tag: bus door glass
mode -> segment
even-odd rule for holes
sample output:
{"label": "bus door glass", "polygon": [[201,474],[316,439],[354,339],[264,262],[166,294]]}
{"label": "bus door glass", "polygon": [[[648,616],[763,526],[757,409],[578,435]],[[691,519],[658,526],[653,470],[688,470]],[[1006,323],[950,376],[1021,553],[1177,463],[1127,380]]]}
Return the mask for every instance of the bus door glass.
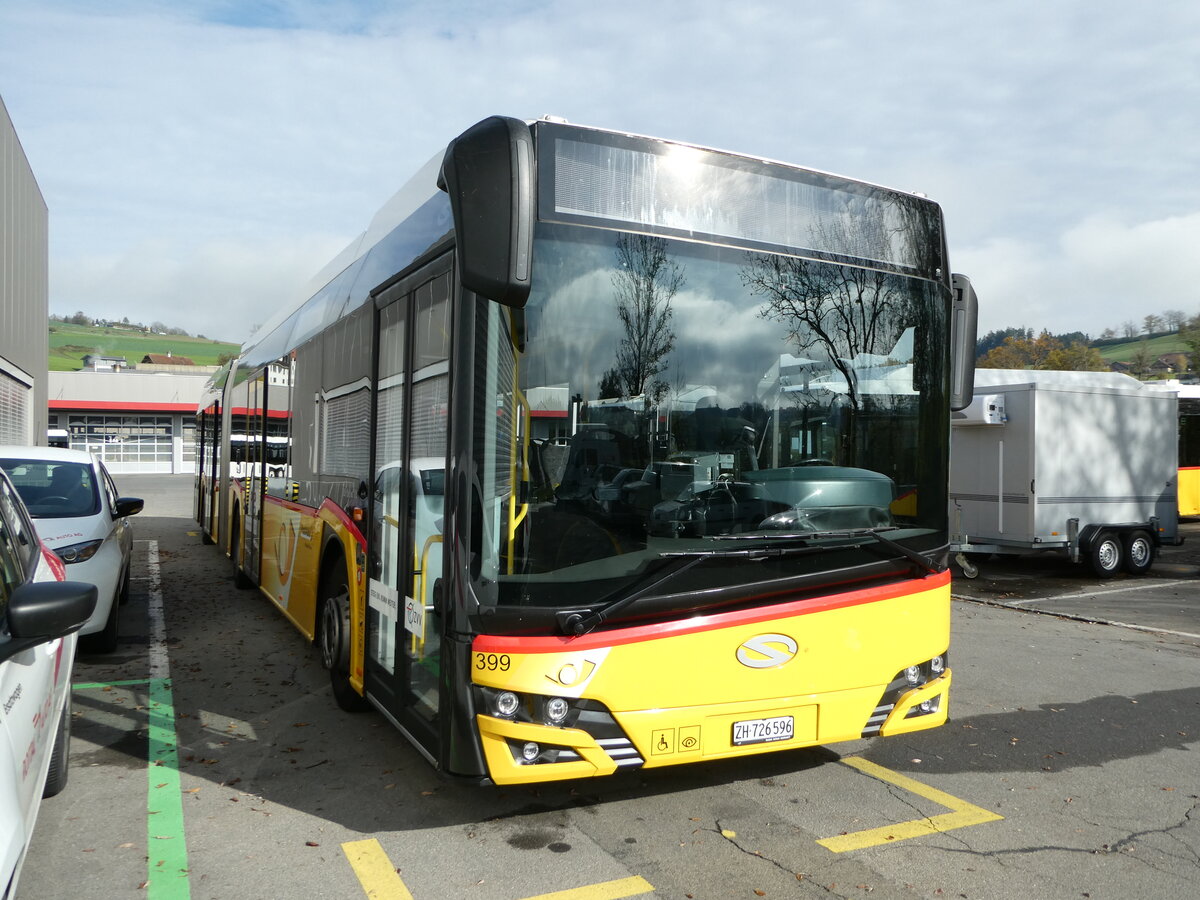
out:
{"label": "bus door glass", "polygon": [[437,609],[442,571],[442,538],[447,435],[450,267],[447,259],[405,291],[379,313],[374,503],[372,508],[371,557],[367,635],[367,688],[415,738],[432,750],[436,739],[441,677],[440,669],[441,619]]}
{"label": "bus door glass", "polygon": [[261,526],[264,466],[264,454],[263,437],[266,424],[265,387],[262,371],[247,382],[246,437],[246,476],[245,545],[243,568],[256,584],[259,579],[261,551]]}

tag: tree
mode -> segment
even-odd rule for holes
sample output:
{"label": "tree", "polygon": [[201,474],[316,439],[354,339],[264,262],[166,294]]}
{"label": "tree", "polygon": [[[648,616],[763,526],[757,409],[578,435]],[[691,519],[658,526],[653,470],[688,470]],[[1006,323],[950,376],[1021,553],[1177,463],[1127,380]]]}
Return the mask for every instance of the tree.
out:
{"label": "tree", "polygon": [[1133,321],[1127,320],[1121,325],[1123,336],[1128,339],[1131,339],[1137,335],[1137,328]]}
{"label": "tree", "polygon": [[1163,330],[1163,318],[1156,314],[1148,314],[1143,317],[1143,329],[1144,333],[1149,334]]}
{"label": "tree", "polygon": [[855,360],[861,354],[877,354],[891,348],[902,325],[911,318],[911,299],[898,285],[897,279],[882,272],[845,266],[831,266],[798,258],[773,255],[755,255],[740,277],[753,293],[765,297],[765,307],[758,312],[761,317],[781,322],[801,355],[824,357],[844,377],[847,387],[846,398],[851,408],[858,409],[860,404]]}
{"label": "tree", "polygon": [[1065,347],[1050,351],[1045,360],[1045,368],[1053,370],[1076,371],[1105,371],[1109,368],[1098,349],[1082,341],[1074,341]]}
{"label": "tree", "polygon": [[978,368],[1009,369],[1042,369],[1051,368],[1046,364],[1051,352],[1065,350],[1061,341],[1044,330],[1036,339],[1008,337],[1001,346],[993,349],[977,362]]}
{"label": "tree", "polygon": [[1188,319],[1187,314],[1180,310],[1173,309],[1164,311],[1162,317],[1166,324],[1169,330],[1177,332],[1181,331]]}
{"label": "tree", "polygon": [[1154,359],[1154,356],[1149,346],[1149,341],[1145,338],[1140,341],[1131,358],[1129,363],[1132,370],[1136,375],[1143,375],[1147,373]]}
{"label": "tree", "polygon": [[1032,339],[1034,335],[1032,329],[1016,327],[1012,327],[999,330],[990,331],[976,342],[976,359],[981,358],[993,349],[1002,345],[1007,338],[1011,337],[1019,339]]}
{"label": "tree", "polygon": [[651,385],[652,378],[666,368],[666,358],[674,347],[672,299],[684,283],[684,271],[668,256],[666,239],[643,235],[621,235],[616,244],[617,269],[612,276],[615,303],[625,334],[618,347],[615,369],[609,371],[618,379],[626,397],[644,395],[650,386],[656,394],[658,385]]}
{"label": "tree", "polygon": [[619,399],[622,395],[623,389],[621,375],[615,367],[606,371],[602,377],[598,390],[597,399]]}

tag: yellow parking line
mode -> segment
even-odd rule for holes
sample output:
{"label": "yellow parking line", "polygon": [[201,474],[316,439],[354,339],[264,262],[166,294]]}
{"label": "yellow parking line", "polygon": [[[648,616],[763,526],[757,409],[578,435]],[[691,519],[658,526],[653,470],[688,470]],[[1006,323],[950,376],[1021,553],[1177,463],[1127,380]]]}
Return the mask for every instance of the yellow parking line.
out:
{"label": "yellow parking line", "polygon": [[654,887],[640,877],[635,876],[627,878],[611,881],[568,890],[544,894],[529,898],[525,900],[615,900],[654,892]]}
{"label": "yellow parking line", "polygon": [[845,852],[969,826],[1002,820],[1001,816],[861,758],[850,757],[840,761],[870,776],[897,786],[948,808],[952,812],[819,840],[818,844],[836,853]]}
{"label": "yellow parking line", "polygon": [[367,897],[373,900],[413,900],[412,896],[379,843],[375,838],[341,844],[342,849],[354,871]]}

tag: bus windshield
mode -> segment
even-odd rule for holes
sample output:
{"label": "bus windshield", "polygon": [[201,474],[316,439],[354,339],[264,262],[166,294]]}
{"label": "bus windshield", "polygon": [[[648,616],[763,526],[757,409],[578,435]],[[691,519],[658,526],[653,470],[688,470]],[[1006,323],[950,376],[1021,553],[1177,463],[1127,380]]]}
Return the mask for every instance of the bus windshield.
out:
{"label": "bus windshield", "polygon": [[[889,538],[921,551],[945,545],[946,334],[947,287],[939,282],[872,268],[665,237],[542,222],[535,241],[537,275],[527,308],[507,322],[508,312],[492,305],[484,314],[494,320],[480,392],[498,404],[495,429],[476,448],[484,504],[480,596],[485,605],[559,608],[602,601],[646,583],[681,553],[709,553],[710,558],[663,584],[658,593],[710,591],[835,570],[879,559],[876,541],[846,541],[847,533],[887,529]],[[828,551],[748,561],[730,548],[799,538],[818,543],[828,535]]]}

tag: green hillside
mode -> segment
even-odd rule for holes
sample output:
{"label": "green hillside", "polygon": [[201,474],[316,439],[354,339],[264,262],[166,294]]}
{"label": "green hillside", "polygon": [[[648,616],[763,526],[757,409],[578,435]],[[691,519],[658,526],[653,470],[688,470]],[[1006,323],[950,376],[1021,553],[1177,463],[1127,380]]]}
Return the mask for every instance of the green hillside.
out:
{"label": "green hillside", "polygon": [[153,353],[187,357],[200,366],[217,365],[222,354],[229,355],[236,354],[240,345],[188,336],[154,334],[130,327],[109,327],[78,325],[52,321],[49,330],[49,370],[54,371],[73,371],[82,369],[84,356],[88,354],[124,357],[130,364],[137,364],[145,355]]}
{"label": "green hillside", "polygon": [[[1172,333],[1152,337],[1145,341],[1152,359],[1167,353],[1191,353],[1191,348],[1186,344],[1178,333]],[[1130,362],[1143,343],[1143,339],[1136,339],[1120,343],[1097,347],[1106,362]]]}

